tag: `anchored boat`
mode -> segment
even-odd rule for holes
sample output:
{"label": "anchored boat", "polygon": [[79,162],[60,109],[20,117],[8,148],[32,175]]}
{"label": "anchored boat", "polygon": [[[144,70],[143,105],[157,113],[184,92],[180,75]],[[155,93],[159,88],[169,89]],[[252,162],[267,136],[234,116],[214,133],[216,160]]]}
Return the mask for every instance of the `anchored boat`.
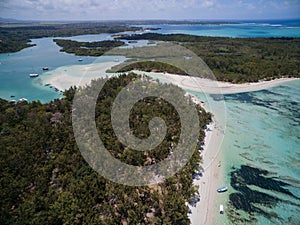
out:
{"label": "anchored boat", "polygon": [[35,77],[38,77],[40,75],[36,73],[32,73],[28,75],[32,78]]}
{"label": "anchored boat", "polygon": [[219,192],[226,192],[228,190],[227,186],[223,186],[225,187],[221,187],[216,190]]}

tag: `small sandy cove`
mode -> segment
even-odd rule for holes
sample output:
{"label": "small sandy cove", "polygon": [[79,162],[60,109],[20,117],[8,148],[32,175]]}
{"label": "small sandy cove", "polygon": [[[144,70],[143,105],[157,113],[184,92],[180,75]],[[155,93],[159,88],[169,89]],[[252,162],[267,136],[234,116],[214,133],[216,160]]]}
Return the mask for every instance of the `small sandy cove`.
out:
{"label": "small sandy cove", "polygon": [[43,74],[42,79],[42,84],[49,84],[63,91],[73,86],[84,86],[89,84],[92,80],[103,77],[107,74],[106,70],[120,63],[118,62],[100,62],[102,63],[97,63],[85,65],[78,65],[66,66],[60,67],[52,71],[47,72]]}

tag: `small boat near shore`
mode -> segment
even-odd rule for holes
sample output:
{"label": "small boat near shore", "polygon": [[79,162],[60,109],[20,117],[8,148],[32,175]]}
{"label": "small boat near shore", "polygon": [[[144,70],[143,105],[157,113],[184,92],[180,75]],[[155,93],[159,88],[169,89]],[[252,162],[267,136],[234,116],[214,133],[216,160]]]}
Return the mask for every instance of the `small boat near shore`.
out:
{"label": "small boat near shore", "polygon": [[219,210],[220,214],[224,214],[224,207],[221,203]]}
{"label": "small boat near shore", "polygon": [[37,77],[40,75],[36,73],[32,73],[28,75],[32,78]]}
{"label": "small boat near shore", "polygon": [[216,190],[220,193],[223,192],[226,192],[228,189],[228,187],[226,186],[222,187],[221,187]]}
{"label": "small boat near shore", "polygon": [[49,70],[49,68],[47,67],[43,67],[42,70]]}
{"label": "small boat near shore", "polygon": [[19,101],[20,102],[28,102],[28,99],[24,98],[20,98]]}

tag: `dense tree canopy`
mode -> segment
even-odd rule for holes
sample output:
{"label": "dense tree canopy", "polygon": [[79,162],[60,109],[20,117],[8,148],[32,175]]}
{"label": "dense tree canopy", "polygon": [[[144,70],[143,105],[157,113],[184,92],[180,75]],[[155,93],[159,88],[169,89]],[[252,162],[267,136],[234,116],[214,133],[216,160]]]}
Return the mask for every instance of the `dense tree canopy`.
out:
{"label": "dense tree canopy", "polygon": [[235,38],[213,37],[207,37],[179,34],[167,34],[145,33],[147,34],[135,35],[124,35],[121,39],[134,40],[150,40],[171,41],[182,45],[195,53],[204,60],[204,61],[214,73],[215,77],[219,80],[237,83],[246,82],[256,82],[265,79],[271,79],[285,77],[300,77],[299,63],[300,49],[300,38]]}
{"label": "dense tree canopy", "polygon": [[104,22],[100,23],[92,22],[90,23],[56,23],[42,24],[38,23],[34,24],[30,23],[29,24],[9,25],[4,25],[0,27],[0,53],[16,52],[24,48],[32,46],[30,43],[30,39],[46,37],[67,37],[79,35],[90,34],[111,33],[115,33],[127,31],[133,31],[141,28],[129,27],[124,23],[116,22]]}
{"label": "dense tree canopy", "polygon": [[54,39],[54,42],[61,47],[63,48],[60,50],[69,53],[73,53],[77,55],[82,55],[82,56],[86,55],[93,56],[100,56],[102,55],[113,48],[118,47],[124,45],[124,42],[120,41],[110,41],[110,40],[95,42],[79,42],[70,40],[58,39]]}
{"label": "dense tree canopy", "polygon": [[[38,102],[20,102],[16,104],[0,100],[0,203],[0,220],[2,225],[27,224],[159,224],[190,224],[187,215],[188,209],[185,203],[195,195],[196,189],[192,184],[192,175],[194,171],[199,169],[200,155],[196,150],[192,158],[180,172],[158,185],[152,185],[140,187],[133,187],[120,185],[107,180],[91,169],[89,165],[85,162],[78,149],[73,134],[71,118],[71,105],[76,88],[71,88],[64,93],[64,98],[45,104]],[[147,99],[136,104],[130,118],[132,131],[141,138],[149,135],[147,125],[150,117],[160,116],[166,120],[169,128],[168,133],[162,144],[155,150],[142,154],[127,149],[115,139],[110,122],[110,115],[111,105],[119,91],[131,81],[138,78],[136,74],[128,74],[107,81],[99,96],[96,108],[96,118],[99,134],[108,149],[117,157],[127,163],[138,165],[145,165],[154,159],[158,161],[164,159],[169,153],[168,146],[177,140],[174,136],[178,134],[180,122],[174,109],[166,102],[152,98]],[[199,123],[202,128],[210,121],[211,115],[198,106],[199,118]],[[199,142],[203,140],[204,132],[201,128],[199,135]],[[89,89],[93,89],[98,81],[94,81]]]}
{"label": "dense tree canopy", "polygon": [[123,67],[115,72],[124,72],[134,70],[141,70],[147,72],[167,72],[175,74],[184,75],[186,75],[186,72],[182,70],[181,69],[169,64],[161,62],[149,61],[142,61],[144,62],[140,62],[132,63],[129,65]]}

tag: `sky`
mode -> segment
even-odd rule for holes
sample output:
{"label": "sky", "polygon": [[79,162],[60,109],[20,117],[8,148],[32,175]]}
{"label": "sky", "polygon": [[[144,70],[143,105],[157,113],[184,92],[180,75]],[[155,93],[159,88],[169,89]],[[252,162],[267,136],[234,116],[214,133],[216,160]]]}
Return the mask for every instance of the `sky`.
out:
{"label": "sky", "polygon": [[231,20],[235,19],[239,20],[251,19],[249,20],[270,19],[281,19],[300,18],[300,0],[207,0],[0,0],[0,17],[5,18],[28,20],[113,20],[156,19],[179,20],[183,19],[204,20]]}

